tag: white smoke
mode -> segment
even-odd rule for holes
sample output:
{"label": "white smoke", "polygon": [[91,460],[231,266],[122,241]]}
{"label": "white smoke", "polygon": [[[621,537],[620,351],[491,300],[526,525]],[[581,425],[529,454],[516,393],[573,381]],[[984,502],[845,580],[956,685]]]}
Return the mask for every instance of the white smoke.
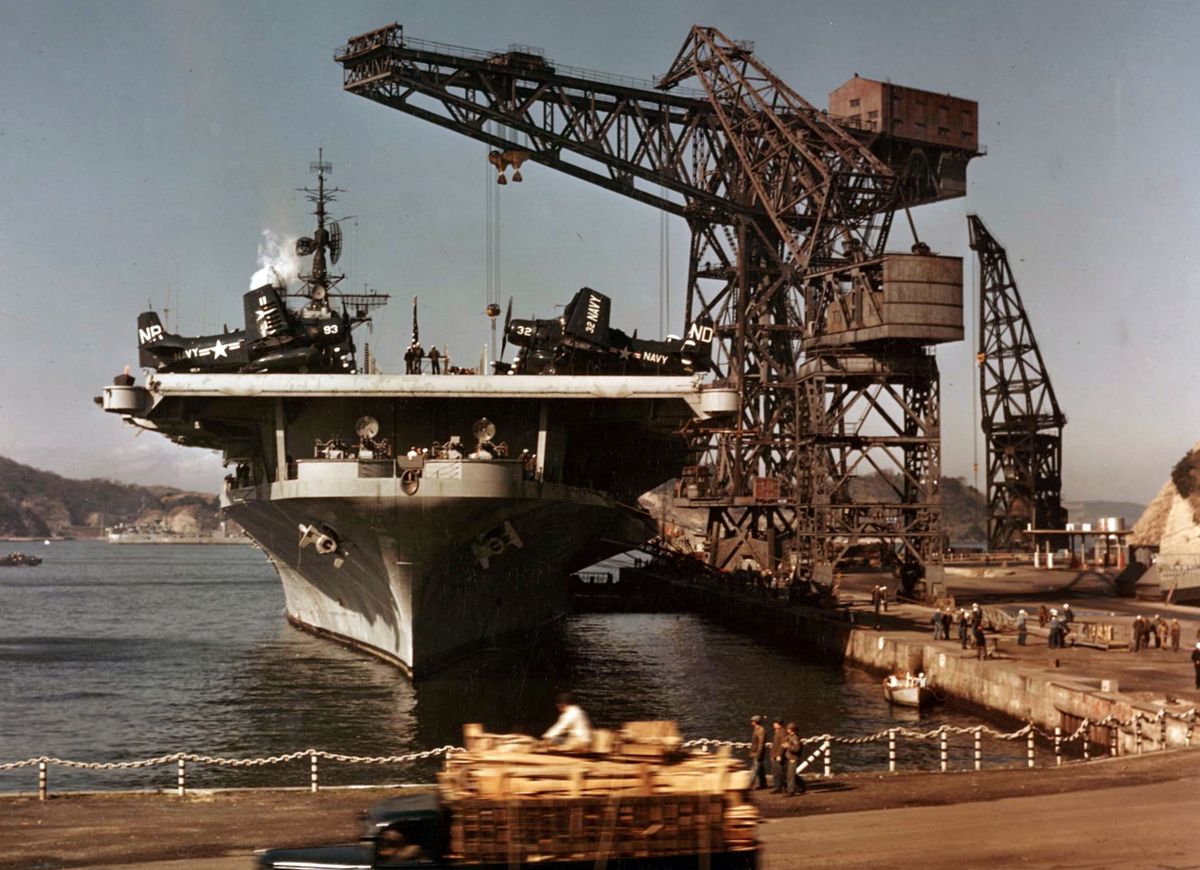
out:
{"label": "white smoke", "polygon": [[249,289],[254,290],[268,284],[278,287],[285,288],[292,282],[298,279],[301,267],[301,259],[295,254],[296,237],[282,235],[268,229],[262,232],[263,241],[259,243],[257,261],[259,267],[252,277]]}

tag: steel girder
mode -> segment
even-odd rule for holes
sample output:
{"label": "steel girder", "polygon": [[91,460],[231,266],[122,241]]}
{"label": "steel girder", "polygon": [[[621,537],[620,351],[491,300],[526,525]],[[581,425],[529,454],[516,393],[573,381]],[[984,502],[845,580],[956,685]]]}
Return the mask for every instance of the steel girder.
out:
{"label": "steel girder", "polygon": [[980,268],[979,368],[982,424],[986,445],[986,481],[988,512],[988,546],[994,550],[1028,549],[1032,542],[1024,539],[1024,529],[1031,524],[1037,528],[1065,528],[1066,512],[1061,503],[1062,430],[1067,421],[1059,406],[1005,252],[976,215],[968,215],[970,247],[977,252]]}
{"label": "steel girder", "polygon": [[[836,364],[823,367],[819,387],[800,374],[806,347],[814,348],[829,308],[878,287],[878,270],[896,207],[946,198],[920,149],[877,135],[865,140],[807,103],[755,57],[749,44],[732,41],[713,28],[694,27],[667,73],[651,85],[557,65],[524,48],[489,53],[407,38],[398,24],[350,40],[335,58],[343,65],[345,90],[503,149],[520,148],[533,161],[685,218],[692,232],[686,311],[688,325],[706,315],[714,324],[718,378],[735,387],[741,400],[734,418],[698,426],[688,431],[706,468],[706,489],[694,503],[710,506],[710,535],[737,546],[714,546],[713,560],[724,567],[742,551],[774,567],[782,545],[791,550],[805,575],[813,576],[813,553],[835,550],[847,524],[819,507],[823,474],[807,467],[824,450],[831,463],[865,467],[842,458],[857,441],[836,448],[835,414],[811,410],[812,403],[863,389],[840,381]],[[936,489],[918,496],[910,480],[939,450],[924,437],[913,439],[889,447],[906,482],[897,496],[905,505],[888,525],[902,552],[927,553],[923,540],[936,534],[938,511],[916,512],[936,500]],[[887,365],[873,376],[917,407],[910,374],[891,375]],[[872,508],[877,519],[849,526],[881,531],[885,510]],[[926,352],[916,344],[890,352],[923,361]],[[931,382],[916,390],[931,395],[936,418],[936,368]],[[903,160],[900,181],[886,159]],[[796,532],[801,528],[808,544],[796,553]],[[872,362],[876,352],[863,348],[861,359]]]}
{"label": "steel girder", "polygon": [[[801,441],[801,465],[810,477],[811,503],[801,507],[798,554],[802,572],[826,584],[851,546],[868,541],[880,542],[893,555],[906,591],[911,593],[917,580],[939,581],[944,541],[941,525],[940,391],[936,359],[932,354],[899,353],[888,355],[824,355],[810,360],[801,367],[802,407],[808,418]],[[853,489],[872,480],[882,492],[859,494]]]}

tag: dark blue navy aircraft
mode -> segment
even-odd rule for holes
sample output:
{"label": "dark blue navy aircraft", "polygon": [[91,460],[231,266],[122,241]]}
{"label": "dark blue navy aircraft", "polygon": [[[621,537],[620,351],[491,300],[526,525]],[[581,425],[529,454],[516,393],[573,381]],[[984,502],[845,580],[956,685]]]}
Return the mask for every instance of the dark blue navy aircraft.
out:
{"label": "dark blue navy aircraft", "polygon": [[[140,366],[162,372],[314,372],[355,373],[357,369],[352,333],[353,327],[370,320],[369,311],[387,302],[386,293],[344,294],[334,291],[344,276],[329,273],[325,259],[335,266],[342,251],[342,232],[335,220],[326,225],[325,207],[337,188],[325,188],[325,175],[332,167],[320,159],[312,167],[318,174],[318,188],[303,190],[316,205],[317,229],[313,236],[301,238],[296,242],[296,255],[313,258],[309,273],[300,275],[304,287],[298,295],[307,300],[302,308],[293,310],[286,305],[286,286],[270,268],[258,271],[251,283],[252,289],[244,295],[244,329],[204,336],[183,336],[167,332],[155,311],[145,311],[137,319]],[[341,302],[341,312],[333,310],[332,300]]]}
{"label": "dark blue navy aircraft", "polygon": [[663,341],[639,339],[609,325],[611,302],[609,296],[584,286],[565,307],[562,317],[555,319],[513,319],[511,299],[505,322],[501,355],[509,342],[521,348],[512,363],[497,362],[496,368],[499,373],[525,374],[573,374],[686,375],[711,369],[712,320],[699,318],[692,324],[686,338],[669,337]]}

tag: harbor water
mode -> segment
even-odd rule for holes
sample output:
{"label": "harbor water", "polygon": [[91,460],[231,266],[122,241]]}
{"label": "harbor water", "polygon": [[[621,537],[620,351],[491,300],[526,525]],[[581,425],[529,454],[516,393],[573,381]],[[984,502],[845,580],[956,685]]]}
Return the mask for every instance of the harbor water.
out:
{"label": "harbor water", "polygon": [[[132,761],[181,751],[230,758],[267,757],[312,748],[359,756],[391,756],[461,742],[461,724],[481,721],[489,730],[540,733],[555,719],[554,696],[570,689],[598,727],[615,727],[628,720],[675,719],[686,738],[748,739],[750,714],[780,715],[796,722],[801,735],[861,736],[891,727],[930,730],[944,723],[966,728],[982,723],[975,714],[944,707],[925,712],[888,706],[873,675],[792,656],[688,614],[578,614],[544,630],[530,648],[480,650],[414,686],[393,667],[292,628],[284,620],[282,589],[265,555],[250,546],[127,545],[74,541],[36,547],[41,567],[0,569],[0,764],[43,755],[87,762]],[[51,791],[171,787],[175,765],[129,771],[89,771],[50,767]],[[239,769],[198,764],[188,771],[191,787],[308,784],[307,760]],[[432,782],[436,761],[387,765],[323,764],[321,783]],[[835,769],[886,769],[887,744],[835,748]],[[900,765],[936,769],[937,742],[902,744]],[[36,767],[0,772],[0,792],[36,790]],[[1021,763],[1025,745],[988,740],[988,766]],[[969,736],[952,738],[951,764],[967,767],[972,750]]]}

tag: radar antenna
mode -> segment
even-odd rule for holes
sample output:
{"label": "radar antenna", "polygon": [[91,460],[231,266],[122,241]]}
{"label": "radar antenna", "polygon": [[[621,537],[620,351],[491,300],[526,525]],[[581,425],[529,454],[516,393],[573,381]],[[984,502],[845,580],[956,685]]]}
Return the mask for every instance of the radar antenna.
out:
{"label": "radar antenna", "polygon": [[329,232],[329,238],[330,258],[331,264],[337,264],[341,256],[343,240],[343,234],[339,223],[335,221],[330,223]]}
{"label": "radar antenna", "polygon": [[328,296],[331,290],[346,276],[329,274],[326,263],[327,255],[331,264],[336,264],[340,257],[342,246],[342,236],[340,227],[335,221],[327,229],[326,222],[326,206],[337,199],[335,194],[341,192],[337,187],[325,187],[326,175],[333,171],[332,164],[323,159],[323,149],[319,148],[317,161],[310,163],[309,169],[318,176],[318,187],[301,189],[315,205],[314,213],[317,219],[317,227],[313,236],[300,238],[296,244],[296,253],[301,256],[313,256],[310,272],[301,276],[306,289],[300,294],[309,298],[310,304],[304,309],[312,316],[322,316],[329,312]]}

